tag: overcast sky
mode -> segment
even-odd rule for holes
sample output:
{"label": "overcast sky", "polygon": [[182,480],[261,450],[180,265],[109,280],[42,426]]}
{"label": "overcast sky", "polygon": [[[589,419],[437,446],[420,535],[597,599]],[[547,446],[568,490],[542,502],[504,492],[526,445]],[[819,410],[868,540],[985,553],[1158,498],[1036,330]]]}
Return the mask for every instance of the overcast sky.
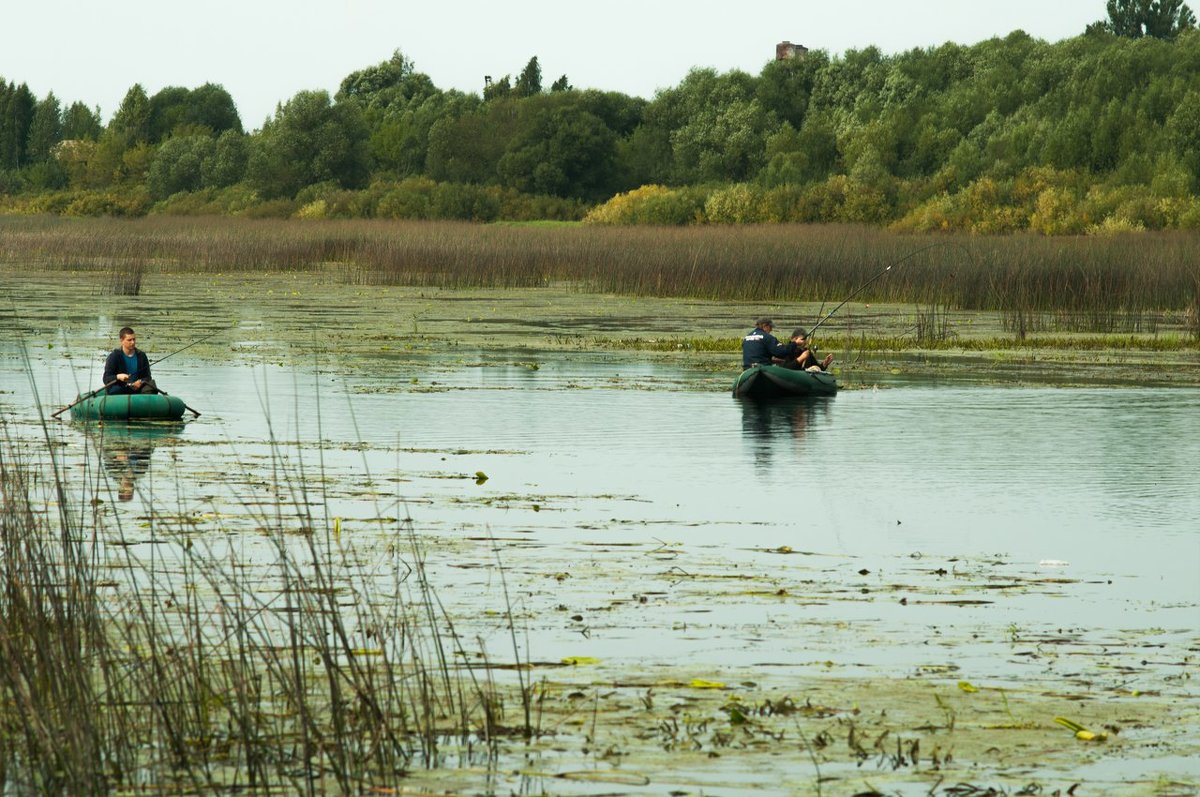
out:
{"label": "overcast sky", "polygon": [[151,96],[165,86],[195,87],[212,81],[231,93],[247,129],[257,129],[280,103],[302,90],[335,90],[347,73],[386,60],[399,48],[440,88],[480,92],[484,76],[517,75],[534,54],[539,58],[545,87],[565,73],[575,88],[598,88],[651,98],[657,89],[678,85],[691,68],[740,69],[756,75],[773,56],[776,42],[787,40],[836,55],[875,44],[888,54],[952,41],[967,45],[1018,30],[1051,42],[1076,36],[1090,23],[1106,16],[1104,0],[611,0],[511,0],[495,2],[440,0],[209,0],[187,3],[176,0],[27,0],[4,4],[0,78],[27,85],[39,99],[52,90],[65,106],[77,100],[99,108],[106,122],[132,84],[140,82]]}

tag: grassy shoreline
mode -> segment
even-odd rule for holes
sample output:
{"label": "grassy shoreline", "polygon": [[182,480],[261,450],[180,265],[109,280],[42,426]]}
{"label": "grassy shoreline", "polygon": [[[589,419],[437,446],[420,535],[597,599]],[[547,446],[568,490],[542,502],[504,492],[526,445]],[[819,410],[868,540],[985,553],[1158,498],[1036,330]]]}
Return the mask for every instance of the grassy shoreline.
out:
{"label": "grassy shoreline", "polygon": [[852,225],[723,226],[627,229],[353,221],[334,222],[161,218],[113,220],[0,217],[0,264],[109,274],[114,292],[133,290],[128,275],[235,273],[285,276],[317,270],[346,285],[440,289],[553,288],[640,298],[672,298],[714,302],[807,302],[830,308],[869,282],[859,301],[914,306],[921,338],[935,339],[945,333],[948,313],[982,311],[996,314],[1006,332],[1019,339],[1035,333],[1134,333],[1172,331],[1200,340],[1200,274],[1195,255],[1200,248],[1200,234],[1172,233],[1055,239],[1032,236],[908,236]]}

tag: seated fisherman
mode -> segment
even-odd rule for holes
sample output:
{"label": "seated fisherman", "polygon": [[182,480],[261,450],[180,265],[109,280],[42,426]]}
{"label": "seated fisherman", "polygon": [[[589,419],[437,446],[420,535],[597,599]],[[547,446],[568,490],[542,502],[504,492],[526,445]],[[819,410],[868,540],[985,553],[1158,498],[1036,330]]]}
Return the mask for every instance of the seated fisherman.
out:
{"label": "seated fisherman", "polygon": [[136,336],[133,328],[125,327],[119,331],[120,346],[112,351],[106,359],[103,377],[103,381],[110,394],[146,393],[155,393],[159,391],[151,377],[150,363],[146,354],[136,347]]}
{"label": "seated fisherman", "polygon": [[744,370],[756,365],[765,365],[772,364],[774,358],[783,358],[788,356],[792,349],[788,346],[780,343],[771,333],[773,326],[772,320],[768,318],[761,318],[756,323],[756,327],[742,339],[743,362],[742,366]]}
{"label": "seated fisherman", "polygon": [[802,328],[798,328],[793,331],[790,344],[785,347],[788,351],[787,355],[776,363],[782,367],[795,370],[823,371],[827,369],[833,360],[833,355],[829,354],[821,361],[817,362],[815,351],[807,345],[807,331]]}

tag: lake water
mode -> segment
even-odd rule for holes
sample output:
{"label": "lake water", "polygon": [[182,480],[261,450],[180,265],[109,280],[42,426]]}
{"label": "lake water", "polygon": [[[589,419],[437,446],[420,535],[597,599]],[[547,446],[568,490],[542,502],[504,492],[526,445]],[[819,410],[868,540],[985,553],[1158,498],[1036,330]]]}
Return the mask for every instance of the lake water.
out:
{"label": "lake water", "polygon": [[[505,566],[514,609],[525,624],[531,659],[589,656],[615,666],[670,664],[701,656],[707,670],[822,660],[844,668],[899,674],[928,666],[951,666],[978,677],[1035,677],[1013,645],[1069,635],[1080,645],[1130,647],[1129,634],[1181,652],[1200,626],[1200,390],[1002,387],[898,379],[824,400],[747,404],[721,389],[727,379],[676,365],[602,356],[542,357],[536,369],[503,352],[489,352],[475,368],[379,360],[371,377],[336,378],[309,365],[248,364],[240,369],[179,356],[155,371],[160,384],[203,414],[185,425],[130,435],[113,426],[102,444],[75,424],[53,422],[49,431],[71,473],[111,491],[111,506],[135,540],[147,508],[193,518],[192,529],[269,561],[254,530],[281,505],[305,504],[318,518],[337,518],[344,536],[367,554],[390,543],[406,518],[428,549],[432,577],[447,604],[479,639],[504,647],[504,624],[477,609],[498,602],[497,557]],[[10,445],[36,456],[44,446],[20,350],[7,343],[0,366],[0,404]],[[96,375],[63,366],[47,351],[32,361],[46,412],[69,402]],[[276,490],[282,474],[294,489]]]}

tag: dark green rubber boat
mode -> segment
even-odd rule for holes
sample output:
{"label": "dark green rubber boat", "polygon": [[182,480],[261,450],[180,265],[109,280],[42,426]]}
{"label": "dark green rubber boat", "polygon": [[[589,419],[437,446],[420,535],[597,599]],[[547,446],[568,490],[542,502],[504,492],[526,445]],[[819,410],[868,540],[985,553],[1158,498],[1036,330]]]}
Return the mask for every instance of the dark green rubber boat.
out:
{"label": "dark green rubber boat", "polygon": [[791,396],[831,396],[837,393],[837,381],[833,375],[824,371],[811,372],[803,370],[794,370],[775,365],[762,365],[752,367],[742,372],[733,385],[733,395],[737,397],[762,398],[773,398]]}
{"label": "dark green rubber boat", "polygon": [[162,394],[123,394],[111,395],[100,392],[81,399],[71,409],[72,418],[78,420],[181,420],[187,405],[179,397]]}

